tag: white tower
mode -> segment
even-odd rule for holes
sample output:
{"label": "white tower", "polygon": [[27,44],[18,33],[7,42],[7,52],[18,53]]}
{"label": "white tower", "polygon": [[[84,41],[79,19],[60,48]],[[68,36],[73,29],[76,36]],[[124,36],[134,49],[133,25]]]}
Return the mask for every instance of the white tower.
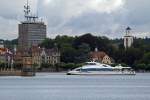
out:
{"label": "white tower", "polygon": [[96,46],[95,51],[96,52],[98,52],[98,48]]}
{"label": "white tower", "polygon": [[4,41],[0,41],[0,48],[4,48]]}
{"label": "white tower", "polygon": [[130,34],[131,28],[129,27],[126,28],[126,33],[124,37],[124,45],[125,49],[130,48],[132,46],[133,42],[133,36]]}

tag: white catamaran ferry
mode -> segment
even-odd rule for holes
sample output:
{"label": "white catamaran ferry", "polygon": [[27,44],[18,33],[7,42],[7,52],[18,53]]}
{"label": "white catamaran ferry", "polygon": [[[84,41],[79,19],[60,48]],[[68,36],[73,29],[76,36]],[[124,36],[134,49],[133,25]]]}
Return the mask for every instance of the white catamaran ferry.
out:
{"label": "white catamaran ferry", "polygon": [[135,71],[130,67],[123,67],[120,65],[113,67],[109,65],[105,64],[103,64],[96,62],[86,62],[84,66],[83,64],[83,66],[72,70],[67,72],[67,75],[135,75]]}

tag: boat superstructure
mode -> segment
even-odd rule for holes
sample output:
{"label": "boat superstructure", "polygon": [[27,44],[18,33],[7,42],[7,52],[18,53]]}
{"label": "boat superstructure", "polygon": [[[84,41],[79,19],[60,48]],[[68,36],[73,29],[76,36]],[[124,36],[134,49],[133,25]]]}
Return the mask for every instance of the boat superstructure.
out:
{"label": "boat superstructure", "polygon": [[82,66],[72,70],[67,73],[69,75],[135,75],[135,71],[130,67],[123,67],[120,65],[113,67],[109,65],[105,64],[103,64],[96,62],[86,62],[85,65]]}

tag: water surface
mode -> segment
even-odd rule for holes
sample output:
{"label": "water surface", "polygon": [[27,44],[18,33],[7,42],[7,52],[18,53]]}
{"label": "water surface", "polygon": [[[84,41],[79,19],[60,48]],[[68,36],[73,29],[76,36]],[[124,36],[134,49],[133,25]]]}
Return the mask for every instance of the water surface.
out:
{"label": "water surface", "polygon": [[62,74],[55,73],[51,74],[45,73],[39,73],[41,74],[37,74],[37,76],[33,77],[0,77],[0,100],[150,100],[150,74],[148,73],[143,73],[138,74],[135,76],[68,76],[62,73]]}

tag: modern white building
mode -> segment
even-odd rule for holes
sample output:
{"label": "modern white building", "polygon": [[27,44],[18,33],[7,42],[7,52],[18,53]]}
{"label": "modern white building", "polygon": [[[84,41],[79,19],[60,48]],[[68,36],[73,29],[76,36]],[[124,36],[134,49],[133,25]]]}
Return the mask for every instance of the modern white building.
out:
{"label": "modern white building", "polygon": [[124,45],[125,49],[130,48],[132,46],[133,42],[133,37],[130,32],[131,30],[131,28],[129,27],[126,28],[126,33],[124,37]]}

